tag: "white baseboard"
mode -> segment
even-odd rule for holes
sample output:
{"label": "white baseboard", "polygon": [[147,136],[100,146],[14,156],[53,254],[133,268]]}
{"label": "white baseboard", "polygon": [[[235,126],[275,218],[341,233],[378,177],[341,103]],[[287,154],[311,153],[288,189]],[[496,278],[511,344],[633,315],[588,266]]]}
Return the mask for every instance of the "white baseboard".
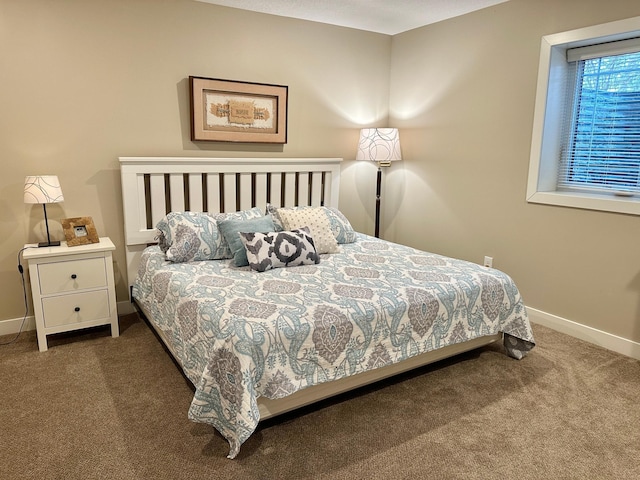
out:
{"label": "white baseboard", "polygon": [[529,307],[527,307],[529,318],[532,323],[536,323],[574,337],[630,357],[640,360],[640,343],[611,334],[588,326],[583,325],[567,319]]}
{"label": "white baseboard", "polygon": [[[35,317],[31,315],[25,318],[23,326],[23,317],[12,319],[0,320],[0,336],[15,334],[19,332],[22,325],[22,331],[35,330],[36,328],[35,321]],[[117,307],[118,315],[125,315],[136,312],[133,304],[128,301],[118,302]]]}
{"label": "white baseboard", "polygon": [[14,319],[9,319],[0,321],[0,336],[5,335],[10,335],[18,333],[21,329],[22,325],[22,331],[35,330],[35,316],[27,316],[24,320],[24,326],[23,323],[23,317]]}

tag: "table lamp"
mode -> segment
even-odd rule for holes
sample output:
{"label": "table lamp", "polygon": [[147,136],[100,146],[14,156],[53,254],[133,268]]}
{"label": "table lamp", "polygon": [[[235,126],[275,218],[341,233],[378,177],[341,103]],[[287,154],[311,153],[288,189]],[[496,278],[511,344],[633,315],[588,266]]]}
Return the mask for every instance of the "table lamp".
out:
{"label": "table lamp", "polygon": [[38,247],[60,246],[60,241],[51,241],[49,231],[46,204],[63,202],[64,198],[57,175],[41,175],[39,176],[26,176],[24,190],[24,203],[29,204],[43,204],[45,222],[47,235],[47,241],[38,243]]}

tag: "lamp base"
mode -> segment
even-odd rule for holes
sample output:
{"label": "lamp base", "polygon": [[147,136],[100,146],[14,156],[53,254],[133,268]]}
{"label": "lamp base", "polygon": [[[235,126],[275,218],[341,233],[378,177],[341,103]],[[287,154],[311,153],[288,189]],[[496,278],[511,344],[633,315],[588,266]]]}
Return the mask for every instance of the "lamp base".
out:
{"label": "lamp base", "polygon": [[47,247],[60,246],[61,242],[59,241],[55,241],[51,242],[42,242],[38,243],[38,247]]}

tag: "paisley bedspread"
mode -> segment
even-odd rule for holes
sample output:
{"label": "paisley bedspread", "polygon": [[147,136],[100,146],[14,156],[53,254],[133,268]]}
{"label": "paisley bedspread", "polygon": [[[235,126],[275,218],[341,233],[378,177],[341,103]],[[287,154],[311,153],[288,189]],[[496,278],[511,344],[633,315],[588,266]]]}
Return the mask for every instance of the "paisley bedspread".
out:
{"label": "paisley bedspread", "polygon": [[254,431],[259,421],[258,397],[281,398],[303,388],[401,361],[409,357],[481,336],[503,332],[507,354],[521,359],[535,344],[522,299],[516,286],[506,274],[471,263],[424,252],[359,234],[356,243],[340,245],[340,253],[321,256],[320,264],[275,269],[260,273],[231,266],[229,259],[176,264],[167,261],[157,246],[147,248],[143,253],[133,295],[164,335],[166,341],[196,389],[189,412],[190,420],[213,425],[230,443],[230,459],[237,455],[241,445]]}

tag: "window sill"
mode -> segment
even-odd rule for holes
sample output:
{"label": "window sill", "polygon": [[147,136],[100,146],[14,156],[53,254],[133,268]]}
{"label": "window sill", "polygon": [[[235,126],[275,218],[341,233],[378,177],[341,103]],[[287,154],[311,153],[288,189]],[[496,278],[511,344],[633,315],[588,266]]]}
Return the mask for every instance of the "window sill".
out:
{"label": "window sill", "polygon": [[632,197],[618,197],[611,195],[604,195],[558,191],[552,192],[541,192],[539,191],[534,193],[527,198],[527,202],[593,210],[604,211],[634,215],[640,215],[640,197],[636,196]]}

